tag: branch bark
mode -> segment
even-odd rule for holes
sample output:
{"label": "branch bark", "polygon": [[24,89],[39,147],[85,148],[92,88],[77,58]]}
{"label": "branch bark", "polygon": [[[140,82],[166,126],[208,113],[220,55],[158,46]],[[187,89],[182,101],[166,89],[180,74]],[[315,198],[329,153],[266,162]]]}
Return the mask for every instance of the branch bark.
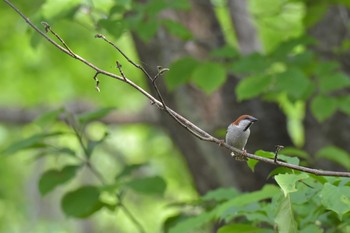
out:
{"label": "branch bark", "polygon": [[[119,76],[101,69],[73,52],[65,43],[62,38],[59,37],[59,35],[52,31],[50,27],[45,23],[45,28],[61,41],[62,45],[60,45],[47,36],[46,34],[39,29],[20,11],[11,3],[7,0],[3,0],[12,8],[35,30],[40,34],[47,40],[56,47],[64,53],[73,58],[78,60],[83,63],[95,70],[96,72],[125,83],[141,93],[150,100],[152,104],[156,106],[161,110],[162,110],[174,119],[174,116],[180,124],[190,133],[203,141],[212,142],[229,150],[236,154],[240,154],[244,153],[241,150],[234,148],[208,133],[204,130],[167,106],[152,95],[134,83],[129,79],[123,75]],[[317,175],[327,176],[331,176],[350,177],[350,172],[325,171],[296,165],[290,164],[283,162],[278,161],[277,164],[274,159],[264,158],[247,152],[246,157],[252,159],[269,164],[281,166],[292,169]],[[109,43],[113,45],[113,43],[108,40]]]}

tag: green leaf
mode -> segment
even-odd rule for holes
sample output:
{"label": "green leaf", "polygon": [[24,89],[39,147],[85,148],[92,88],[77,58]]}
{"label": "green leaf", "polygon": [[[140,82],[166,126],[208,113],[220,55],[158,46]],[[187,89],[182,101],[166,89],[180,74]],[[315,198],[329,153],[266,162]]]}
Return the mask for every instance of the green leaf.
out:
{"label": "green leaf", "polygon": [[296,100],[303,99],[308,96],[310,88],[312,85],[311,81],[308,78],[301,70],[294,68],[290,68],[292,69],[288,69],[284,72],[280,73],[276,75],[276,80],[275,87],[278,91],[285,92],[286,92],[289,97],[293,100]]}
{"label": "green leaf", "polygon": [[281,233],[296,233],[298,232],[297,227],[297,223],[295,220],[289,195],[287,195],[282,201],[276,216],[275,221],[278,227],[278,232]]}
{"label": "green leaf", "polygon": [[262,229],[254,226],[250,224],[229,224],[231,225],[226,225],[218,229],[217,233],[231,233],[235,232],[244,233],[257,233],[262,232],[260,233],[266,232],[266,229]]}
{"label": "green leaf", "polygon": [[[266,158],[274,158],[274,153],[261,150],[259,150],[255,152],[255,156],[256,155]],[[247,162],[248,167],[253,171],[254,171],[255,167],[259,161],[251,159],[250,158]]]}
{"label": "green leaf", "polygon": [[79,10],[81,1],[79,0],[49,0],[44,2],[46,3],[42,5],[42,14],[43,14],[45,18],[53,19],[57,20],[61,18],[68,18],[72,19],[76,12]]}
{"label": "green leaf", "polygon": [[135,31],[140,38],[145,42],[149,42],[151,38],[155,35],[158,29],[158,23],[157,21],[153,19],[148,19],[150,20],[139,22],[136,26]]}
{"label": "green leaf", "polygon": [[282,154],[284,154],[290,156],[295,156],[306,159],[310,159],[310,155],[305,151],[304,150],[293,147],[286,147],[279,152]]}
{"label": "green leaf", "polygon": [[196,216],[187,218],[188,219],[183,220],[178,223],[173,227],[170,227],[169,233],[187,233],[194,232],[195,229],[197,229],[205,224],[210,222],[211,221],[213,217],[211,213],[207,212],[205,212]]}
{"label": "green leaf", "polygon": [[282,160],[290,164],[297,165],[299,165],[300,161],[299,158],[295,157],[287,156],[280,153],[278,155],[278,159]]}
{"label": "green leaf", "polygon": [[30,149],[43,148],[47,147],[47,145],[44,141],[48,138],[59,136],[63,134],[62,132],[53,132],[51,133],[41,133],[33,135],[32,136],[14,143],[9,146],[2,151],[1,150],[1,154],[6,155],[10,155],[22,150]]}
{"label": "green leaf", "polygon": [[226,78],[226,71],[223,65],[217,63],[207,62],[201,64],[197,66],[196,67],[192,74],[191,81],[198,87],[208,94],[210,94],[216,90],[225,82]]}
{"label": "green leaf", "polygon": [[350,170],[350,154],[346,152],[346,151],[334,146],[326,146],[328,147],[324,147],[321,149],[316,153],[316,157],[325,158],[338,164],[344,167],[349,170]]}
{"label": "green leaf", "polygon": [[89,158],[90,158],[92,154],[96,147],[104,142],[108,136],[108,134],[106,131],[105,133],[102,137],[101,139],[97,140],[92,140],[88,139],[87,147],[86,152],[87,154],[85,155]]}
{"label": "green leaf", "polygon": [[211,56],[218,58],[234,58],[238,57],[239,53],[235,48],[229,45],[226,45],[226,46],[216,49],[212,50],[210,53]]}
{"label": "green leaf", "polygon": [[331,75],[326,74],[319,77],[319,87],[321,92],[325,93],[329,93],[329,92],[338,90],[349,87],[350,85],[350,80],[349,76],[346,75],[338,72],[338,73]]}
{"label": "green leaf", "polygon": [[274,177],[277,183],[281,188],[282,189],[285,196],[286,198],[289,193],[290,193],[298,191],[296,187],[296,183],[301,180],[307,179],[309,177],[306,173],[303,173],[299,174],[279,174]]}
{"label": "green leaf", "polygon": [[239,83],[236,88],[236,94],[239,101],[240,101],[253,98],[269,91],[273,77],[268,75],[260,75],[256,76],[253,76],[242,79]]}
{"label": "green leaf", "polygon": [[43,196],[50,192],[55,188],[60,185],[65,183],[75,177],[76,174],[80,166],[71,165],[65,167],[61,170],[54,170],[56,169],[49,170],[43,173],[40,178],[39,183],[39,190],[42,196]]}
{"label": "green leaf", "polygon": [[135,179],[132,180],[125,183],[124,185],[139,193],[153,195],[163,195],[166,189],[166,183],[163,178],[162,178],[158,176],[155,176],[151,177],[146,177]]}
{"label": "green leaf", "polygon": [[147,163],[140,163],[138,164],[130,164],[124,167],[123,168],[121,172],[116,175],[115,179],[118,180],[126,176],[128,176],[134,172],[136,170],[141,169],[139,168],[143,167],[147,165]]}
{"label": "green leaf", "polygon": [[33,123],[37,124],[43,128],[47,128],[57,121],[62,113],[64,112],[64,110],[63,108],[59,108],[59,109],[47,112],[41,115],[35,119]]}
{"label": "green leaf", "polygon": [[184,40],[188,40],[192,38],[192,35],[190,31],[180,23],[172,20],[165,19],[163,20],[162,21],[162,25],[166,26],[165,27],[170,33],[171,34],[180,38]]}
{"label": "green leaf", "polygon": [[267,57],[257,53],[255,53],[241,58],[234,62],[232,66],[232,70],[236,73],[243,74],[254,74],[256,75],[261,74],[265,74],[267,69],[271,66],[271,62]]}
{"label": "green leaf", "polygon": [[337,109],[337,101],[335,98],[327,96],[326,96],[319,95],[312,99],[311,104],[311,110],[315,118],[320,122],[324,121],[325,120],[331,116],[333,114],[334,114]]}
{"label": "green leaf", "polygon": [[338,106],[340,110],[341,111],[347,114],[348,115],[350,115],[350,95],[346,95],[348,96],[339,97],[338,100]]}
{"label": "green leaf", "polygon": [[349,212],[350,210],[350,187],[346,186],[340,187],[335,186],[329,183],[326,183],[320,193],[321,202],[324,207],[338,214],[339,219],[342,220],[343,215]]}
{"label": "green leaf", "polygon": [[210,191],[203,196],[202,197],[201,199],[206,201],[213,200],[217,201],[218,202],[231,199],[232,198],[238,195],[239,195],[239,193],[236,189],[232,188],[220,188],[212,191]]}
{"label": "green leaf", "polygon": [[293,101],[291,101],[288,97],[286,93],[282,94],[280,94],[277,99],[278,103],[282,109],[283,111],[287,116],[287,129],[288,133],[292,140],[293,144],[299,147],[303,146],[304,142],[304,126],[303,122],[305,114],[305,102],[301,100]]}
{"label": "green leaf", "polygon": [[73,191],[66,193],[63,198],[61,202],[61,206],[64,212],[67,216],[79,218],[84,218],[88,217],[103,207],[103,203],[99,200],[100,192],[98,188],[94,186],[83,186]]}
{"label": "green leaf", "polygon": [[317,226],[313,224],[311,224],[307,226],[302,228],[299,233],[324,233],[324,231],[325,230],[321,229],[321,226]]}
{"label": "green leaf", "polygon": [[117,39],[121,37],[126,30],[126,25],[120,20],[104,19],[100,19],[97,23],[98,26],[105,29],[106,31],[112,35]]}
{"label": "green leaf", "polygon": [[266,158],[274,158],[274,155],[276,155],[272,152],[261,150],[259,150],[255,152],[255,156],[256,155]]}
{"label": "green leaf", "polygon": [[228,201],[223,203],[216,207],[215,211],[215,215],[220,218],[222,217],[227,210],[233,207],[242,206],[250,204],[261,201],[268,198],[272,198],[274,196],[279,193],[279,188],[273,185],[268,185],[264,186],[261,190],[249,193],[245,193],[238,196]]}
{"label": "green leaf", "polygon": [[90,112],[83,113],[78,115],[78,119],[80,123],[85,124],[92,121],[99,120],[107,115],[114,110],[116,109],[112,107],[108,107],[106,108],[98,109],[98,110]]}
{"label": "green leaf", "polygon": [[188,82],[190,78],[192,73],[196,67],[199,63],[194,59],[190,57],[185,57],[176,61],[170,65],[169,70],[165,75],[165,82],[167,86],[170,90],[174,90],[175,88]]}

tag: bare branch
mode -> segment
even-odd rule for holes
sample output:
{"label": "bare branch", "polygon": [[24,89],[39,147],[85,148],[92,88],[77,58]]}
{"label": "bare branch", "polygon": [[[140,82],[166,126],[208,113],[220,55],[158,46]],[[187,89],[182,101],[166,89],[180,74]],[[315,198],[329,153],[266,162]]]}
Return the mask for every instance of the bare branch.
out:
{"label": "bare branch", "polygon": [[[30,26],[51,43],[63,52],[87,65],[99,73],[126,83],[141,93],[159,108],[165,111],[183,127],[188,130],[191,134],[204,141],[214,142],[215,143],[226,148],[231,151],[238,154],[243,154],[243,151],[233,147],[214,137],[173,110],[166,106],[156,85],[157,75],[153,80],[152,78],[143,67],[135,63],[129,58],[113,43],[100,34],[96,35],[97,38],[101,38],[118,50],[127,60],[129,62],[137,68],[143,71],[147,78],[151,80],[160,100],[157,99],[149,93],[134,83],[129,79],[122,72],[120,64],[117,62],[117,66],[122,76],[119,76],[101,69],[78,55],[72,52],[61,38],[57,34],[53,32],[49,26],[45,24],[46,30],[50,30],[63,45],[64,46],[59,45],[38,28],[22,13],[11,3],[7,0],[4,0],[7,4],[17,12],[27,23]],[[350,177],[350,172],[325,171],[296,165],[278,161],[277,165],[296,170],[313,174],[320,176],[327,176]],[[244,154],[248,158],[260,161],[266,163],[276,165],[275,160],[258,156],[250,153]],[[158,75],[161,75],[160,71]]]}

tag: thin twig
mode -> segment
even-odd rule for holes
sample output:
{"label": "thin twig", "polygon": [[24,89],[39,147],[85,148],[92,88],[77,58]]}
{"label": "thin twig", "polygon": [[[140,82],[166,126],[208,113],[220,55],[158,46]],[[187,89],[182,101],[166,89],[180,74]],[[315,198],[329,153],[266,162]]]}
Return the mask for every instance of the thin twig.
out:
{"label": "thin twig", "polygon": [[71,50],[62,38],[56,33],[52,30],[51,29],[50,25],[49,24],[45,22],[41,22],[41,23],[44,27],[46,32],[49,32],[55,36],[62,44],[69,52],[71,56],[75,57],[75,53]]}
{"label": "thin twig", "polygon": [[101,34],[96,34],[95,36],[96,38],[100,38],[102,39],[109,44],[115,48],[126,60],[134,66],[139,69],[151,80],[153,80],[152,79],[148,72],[140,65],[132,61],[119,47],[109,40],[103,35]]}
{"label": "thin twig", "polygon": [[96,83],[95,87],[98,92],[100,92],[99,84],[100,82],[97,77],[100,73],[98,72],[96,72],[93,78],[96,82]]}
{"label": "thin twig", "polygon": [[[55,46],[61,51],[78,60],[95,70],[95,71],[128,84],[141,93],[159,108],[161,107],[167,111],[171,116],[192,134],[198,138],[204,141],[214,142],[215,143],[226,148],[231,151],[235,153],[243,153],[243,151],[233,147],[214,137],[185,118],[170,108],[165,106],[164,106],[162,102],[158,100],[146,91],[125,77],[126,76],[122,77],[106,71],[100,68],[76,54],[70,50],[58,44],[50,38],[43,32],[39,29],[21,12],[11,3],[7,0],[4,0],[7,4],[19,14],[26,22],[30,26],[46,39],[48,41]],[[350,172],[325,171],[301,166],[278,161],[278,165],[292,169],[317,175],[322,176],[350,177]],[[105,37],[101,35],[96,36],[103,39],[114,47],[132,64],[136,67],[142,70],[147,77],[152,81],[151,77],[144,68],[139,65],[135,63],[130,59],[116,46],[112,42],[108,41]],[[250,153],[246,153],[246,157],[252,159],[260,161],[266,163],[276,165],[274,159],[265,158]],[[62,42],[59,38],[61,38],[56,34],[58,39]]]}
{"label": "thin twig", "polygon": [[277,164],[278,164],[278,154],[280,150],[284,148],[284,146],[280,145],[276,145],[275,150],[274,162]]}

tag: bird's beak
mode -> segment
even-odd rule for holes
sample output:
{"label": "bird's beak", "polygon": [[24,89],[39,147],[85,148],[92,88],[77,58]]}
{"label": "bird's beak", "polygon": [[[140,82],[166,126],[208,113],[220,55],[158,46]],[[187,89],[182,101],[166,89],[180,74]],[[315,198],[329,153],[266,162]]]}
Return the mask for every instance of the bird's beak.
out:
{"label": "bird's beak", "polygon": [[254,117],[251,117],[250,120],[253,124],[255,122],[258,121],[258,119]]}

